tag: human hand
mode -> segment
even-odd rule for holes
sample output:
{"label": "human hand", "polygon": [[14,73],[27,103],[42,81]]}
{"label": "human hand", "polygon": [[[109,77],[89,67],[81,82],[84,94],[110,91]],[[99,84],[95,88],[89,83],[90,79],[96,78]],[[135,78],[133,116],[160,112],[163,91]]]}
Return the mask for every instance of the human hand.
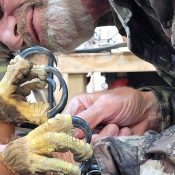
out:
{"label": "human hand", "polygon": [[0,83],[0,121],[7,122],[21,122],[26,121],[37,124],[41,124],[47,120],[47,112],[49,109],[49,105],[50,104],[41,102],[42,103],[30,103],[26,101],[26,96],[30,94],[31,90],[38,88],[44,88],[46,84],[46,81],[47,77],[43,65],[33,65],[31,61],[27,60],[24,59],[19,56],[15,57],[12,61],[11,59],[10,65],[7,67],[7,71]]}
{"label": "human hand", "polygon": [[4,150],[2,155],[6,164],[18,174],[26,174],[31,173],[29,174],[42,173],[52,173],[50,172],[68,175],[80,175],[81,173],[79,167],[76,163],[72,164],[67,161],[70,160],[70,156],[64,159],[64,161],[60,159],[52,158],[53,153],[60,152],[64,153],[70,151],[74,155],[74,159],[78,162],[84,161],[88,159],[92,156],[92,149],[90,145],[82,140],[79,140],[71,136],[72,135],[73,127],[74,123],[72,117],[69,115],[63,115],[57,114],[54,118],[50,119],[45,123],[41,125],[32,131],[26,136],[15,140],[9,143]]}
{"label": "human hand", "polygon": [[[159,112],[158,103],[155,96],[152,92],[142,92],[138,90],[132,88],[126,87],[122,87],[107,91],[89,94],[84,94],[74,97],[69,103],[64,113],[68,113],[72,115],[76,115],[84,119],[97,134],[94,135],[95,138],[101,137],[112,136],[135,135],[142,135],[145,131],[156,128],[159,118]],[[76,134],[78,138],[82,138],[82,134],[78,131]]]}

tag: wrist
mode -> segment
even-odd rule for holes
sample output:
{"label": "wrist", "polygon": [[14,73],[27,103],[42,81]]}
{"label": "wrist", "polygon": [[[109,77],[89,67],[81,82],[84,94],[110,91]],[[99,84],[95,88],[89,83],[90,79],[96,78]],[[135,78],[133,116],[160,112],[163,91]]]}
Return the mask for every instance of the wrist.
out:
{"label": "wrist", "polygon": [[142,92],[144,99],[145,102],[143,103],[145,106],[145,118],[146,118],[148,122],[148,126],[147,130],[151,130],[160,131],[161,129],[161,113],[159,108],[159,104],[157,99],[155,95],[152,91],[145,91],[147,92]]}

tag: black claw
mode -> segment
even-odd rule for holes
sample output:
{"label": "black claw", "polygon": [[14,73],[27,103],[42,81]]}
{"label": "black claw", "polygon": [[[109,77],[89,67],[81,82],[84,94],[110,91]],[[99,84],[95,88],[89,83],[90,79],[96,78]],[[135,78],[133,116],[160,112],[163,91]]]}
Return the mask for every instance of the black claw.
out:
{"label": "black claw", "polygon": [[91,141],[92,135],[92,131],[87,122],[84,120],[76,116],[73,116],[72,118],[72,122],[74,127],[77,128],[81,129],[84,133],[85,137],[85,141],[88,143],[92,142]]}
{"label": "black claw", "polygon": [[[48,64],[49,66],[53,66],[54,62],[57,66],[57,62],[55,56],[46,48],[39,46],[34,46],[23,50],[19,55],[23,58],[25,59],[26,58],[31,55],[36,54],[44,54],[48,56]],[[52,109],[53,107],[53,103],[54,99],[53,94],[53,88],[49,83],[48,88],[48,102],[50,105]],[[51,79],[54,77],[52,76],[54,75],[50,74],[47,76]]]}
{"label": "black claw", "polygon": [[[48,117],[51,118],[55,116],[58,113],[62,112],[67,102],[68,97],[68,93],[67,86],[62,77],[61,73],[56,69],[52,67],[54,62],[57,66],[57,62],[55,56],[46,48],[39,46],[35,46],[23,50],[19,55],[24,59],[34,54],[44,54],[48,56],[48,66],[46,69],[48,76],[47,81],[49,82],[48,89],[48,101],[52,109],[48,113]],[[54,73],[59,80],[60,82],[60,89],[62,88],[63,90],[62,95],[62,99],[61,97],[60,103],[53,108],[53,92],[56,88],[56,84],[55,83],[52,79],[53,79],[53,75]]]}
{"label": "black claw", "polygon": [[62,88],[62,96],[60,101],[59,104],[58,104],[48,112],[48,118],[50,118],[54,117],[57,113],[61,113],[64,109],[66,105],[68,97],[68,93],[67,86],[63,78],[62,77],[61,73],[55,68],[50,66],[46,66],[45,69],[47,73],[51,73],[55,75],[58,79],[60,83],[60,87]]}
{"label": "black claw", "polygon": [[47,49],[43,47],[39,46],[34,46],[23,50],[19,55],[23,58],[25,59],[26,58],[29,56],[33,55],[34,54],[44,54],[48,56],[49,61],[49,65],[52,66],[53,62],[57,65],[57,62],[55,56]]}
{"label": "black claw", "polygon": [[47,81],[49,85],[50,83],[53,89],[54,92],[56,89],[56,84],[54,80],[50,78],[47,78]]}
{"label": "black claw", "polygon": [[[99,170],[98,166],[94,158],[94,156],[91,157],[87,160],[83,161],[80,165],[81,173],[83,175],[87,175],[94,174],[99,175],[101,174]],[[92,135],[92,131],[87,122],[84,120],[76,116],[72,116],[72,122],[74,127],[77,128],[81,129],[84,133],[85,137],[85,141],[88,143],[92,142],[91,141]],[[74,159],[77,161],[78,161],[81,159],[81,155],[80,157],[76,157],[75,155]]]}

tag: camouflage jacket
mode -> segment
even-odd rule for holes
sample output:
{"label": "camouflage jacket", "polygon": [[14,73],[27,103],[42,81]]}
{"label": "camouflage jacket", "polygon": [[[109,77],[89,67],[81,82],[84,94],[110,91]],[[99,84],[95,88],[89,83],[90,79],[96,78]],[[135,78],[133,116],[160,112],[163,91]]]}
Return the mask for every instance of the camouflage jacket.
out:
{"label": "camouflage jacket", "polygon": [[175,2],[172,0],[109,0],[115,21],[116,25],[121,32],[126,34],[128,39],[128,47],[135,55],[151,63],[156,67],[159,74],[169,85],[169,87],[145,87],[141,90],[151,90],[156,95],[161,113],[161,125],[162,131],[161,133],[153,132],[146,133],[143,137],[129,138],[122,139],[116,138],[108,138],[102,141],[97,142],[94,146],[95,154],[100,168],[103,175],[136,175],[143,174],[150,175],[154,174],[158,175],[175,174],[175,95],[175,39],[175,10],[174,12]]}

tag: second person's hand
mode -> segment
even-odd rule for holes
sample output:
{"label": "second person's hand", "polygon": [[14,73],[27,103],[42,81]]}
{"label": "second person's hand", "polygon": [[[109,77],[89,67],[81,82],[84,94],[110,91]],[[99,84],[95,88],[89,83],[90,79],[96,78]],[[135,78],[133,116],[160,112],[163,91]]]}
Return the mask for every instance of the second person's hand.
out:
{"label": "second person's hand", "polygon": [[[75,97],[68,103],[65,113],[68,113],[72,115],[76,115],[82,118],[87,121],[90,126],[96,134],[94,136],[95,138],[111,136],[137,135],[143,135],[145,131],[158,128],[160,123],[160,115],[159,108],[157,100],[155,96],[151,91],[145,92],[140,91],[132,88],[126,87],[121,87],[123,88],[118,88],[111,90],[96,93],[88,94],[82,94]],[[76,134],[79,139],[83,136],[78,130]]]}

